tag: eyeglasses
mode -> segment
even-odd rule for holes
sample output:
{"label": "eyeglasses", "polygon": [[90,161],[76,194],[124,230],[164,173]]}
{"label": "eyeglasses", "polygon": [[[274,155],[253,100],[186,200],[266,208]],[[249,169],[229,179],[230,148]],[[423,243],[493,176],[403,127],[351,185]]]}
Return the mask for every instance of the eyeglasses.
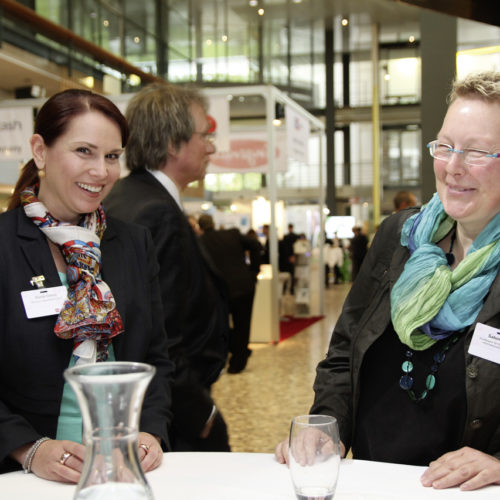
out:
{"label": "eyeglasses", "polygon": [[440,142],[435,140],[427,144],[427,147],[431,156],[436,159],[449,162],[453,153],[459,154],[463,155],[463,160],[465,164],[472,166],[486,166],[490,158],[500,158],[500,153],[492,153],[483,150],[464,148],[466,149],[460,150],[456,149],[449,145]]}
{"label": "eyeglasses", "polygon": [[213,144],[215,140],[215,135],[214,133],[206,132],[195,132],[197,131],[193,132],[193,135],[200,135],[203,140],[207,143],[209,144]]}

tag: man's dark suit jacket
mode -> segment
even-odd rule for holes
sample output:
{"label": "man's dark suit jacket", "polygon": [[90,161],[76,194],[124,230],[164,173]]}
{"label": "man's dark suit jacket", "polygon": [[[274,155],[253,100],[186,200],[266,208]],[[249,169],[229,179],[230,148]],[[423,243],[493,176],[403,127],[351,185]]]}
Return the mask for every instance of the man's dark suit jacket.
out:
{"label": "man's dark suit jacket", "polygon": [[[243,235],[238,229],[217,230],[211,229],[205,230],[201,238],[201,242],[208,252],[214,264],[227,284],[229,295],[232,298],[253,293],[255,286],[256,278],[260,269],[262,246],[257,239]],[[246,264],[246,252],[248,252],[249,260],[249,264]]]}
{"label": "man's dark suit jacket", "polygon": [[[7,456],[14,450],[43,436],[55,438],[64,382],[63,371],[69,366],[74,341],[59,339],[54,333],[55,315],[27,320],[21,296],[21,291],[34,290],[29,281],[35,276],[44,275],[46,288],[62,285],[46,238],[37,226],[19,208],[0,215],[0,348],[0,472],[4,472],[16,465]],[[168,442],[167,426],[171,417],[169,380],[173,371],[173,363],[167,358],[166,337],[161,319],[162,311],[157,277],[158,268],[150,235],[144,228],[108,218],[106,230],[101,241],[102,263],[102,277],[111,289],[126,330],[111,341],[117,361],[134,361],[150,363],[156,367],[157,372],[149,387],[143,406],[140,430],[161,436],[165,448]]]}
{"label": "man's dark suit jacket", "polygon": [[209,387],[218,377],[226,361],[228,338],[228,312],[226,302],[221,295],[219,283],[202,256],[197,238],[182,211],[174,199],[156,178],[146,170],[139,170],[118,181],[104,202],[107,212],[119,218],[132,221],[145,226],[151,231],[160,267],[160,284],[164,310],[164,322],[169,340],[169,354],[176,364],[176,371],[173,388],[173,436],[182,435],[183,439],[198,438],[212,410],[213,403],[209,393]]}

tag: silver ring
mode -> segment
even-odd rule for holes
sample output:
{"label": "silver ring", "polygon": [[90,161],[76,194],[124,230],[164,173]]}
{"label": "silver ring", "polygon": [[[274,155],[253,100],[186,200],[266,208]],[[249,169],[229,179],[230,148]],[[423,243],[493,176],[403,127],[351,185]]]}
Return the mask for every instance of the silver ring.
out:
{"label": "silver ring", "polygon": [[141,448],[145,451],[146,455],[148,454],[149,450],[149,446],[145,445],[147,444],[142,443],[140,445],[139,443],[139,448]]}
{"label": "silver ring", "polygon": [[64,452],[61,456],[59,460],[60,464],[64,466],[65,464],[66,466],[66,461],[73,455],[69,452]]}

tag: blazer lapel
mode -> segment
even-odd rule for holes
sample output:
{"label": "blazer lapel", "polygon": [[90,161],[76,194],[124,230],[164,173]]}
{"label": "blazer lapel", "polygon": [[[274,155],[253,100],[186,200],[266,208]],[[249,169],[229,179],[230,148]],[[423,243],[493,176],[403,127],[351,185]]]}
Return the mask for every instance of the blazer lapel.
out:
{"label": "blazer lapel", "polygon": [[500,271],[495,278],[486,297],[485,296],[484,304],[477,318],[477,322],[490,324],[491,326],[496,325],[496,327],[500,327],[500,318],[496,323],[491,321],[492,318],[499,315],[500,291]]}
{"label": "blazer lapel", "polygon": [[[123,281],[123,277],[126,272],[126,266],[123,260],[123,251],[120,244],[120,240],[112,224],[110,224],[104,233],[101,244],[102,266],[102,278],[109,287],[118,306],[121,304],[126,303],[126,299],[125,295],[127,287]],[[118,335],[113,340],[113,344],[115,348],[115,355],[119,351],[121,342],[120,341],[123,335]]]}
{"label": "blazer lapel", "polygon": [[[33,277],[42,275],[45,277],[44,286],[59,286],[61,283],[57,271],[47,240],[39,228],[25,215],[21,208],[18,213],[18,225],[17,234],[19,239],[21,250],[25,258],[33,273]],[[31,286],[28,279],[27,288]]]}

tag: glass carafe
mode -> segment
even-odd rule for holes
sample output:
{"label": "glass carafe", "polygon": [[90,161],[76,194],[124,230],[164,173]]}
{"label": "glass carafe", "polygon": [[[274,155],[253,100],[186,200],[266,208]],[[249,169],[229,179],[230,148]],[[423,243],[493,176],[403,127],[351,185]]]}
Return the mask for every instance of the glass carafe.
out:
{"label": "glass carafe", "polygon": [[83,425],[83,442],[86,447],[86,454],[80,480],[75,491],[74,500],[133,500],[153,500],[153,495],[140,465],[137,448],[139,418],[145,391],[155,372],[155,368],[148,364],[129,362],[102,362],[68,368],[63,374],[76,394],[82,415]]}

